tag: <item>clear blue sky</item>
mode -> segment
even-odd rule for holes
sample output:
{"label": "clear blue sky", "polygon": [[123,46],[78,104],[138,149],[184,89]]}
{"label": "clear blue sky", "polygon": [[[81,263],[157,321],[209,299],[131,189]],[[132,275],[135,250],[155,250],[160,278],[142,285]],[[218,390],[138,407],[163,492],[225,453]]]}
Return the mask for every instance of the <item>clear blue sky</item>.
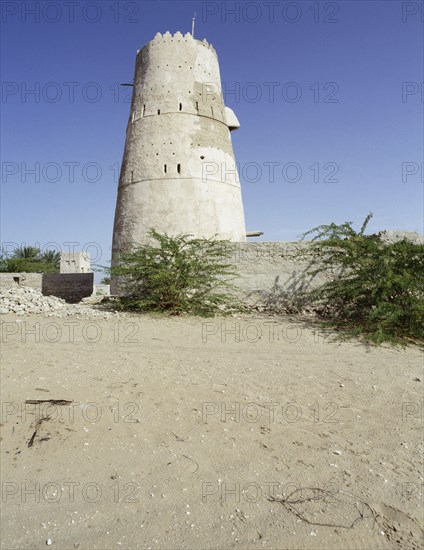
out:
{"label": "clear blue sky", "polygon": [[[369,211],[374,212],[370,230],[395,229],[423,231],[423,38],[422,3],[391,1],[204,2],[192,1],[92,2],[74,1],[72,10],[62,2],[2,1],[2,232],[2,243],[46,244],[76,242],[75,250],[95,241],[101,249],[100,263],[108,263],[117,188],[118,166],[122,158],[129,109],[128,88],[119,88],[116,83],[132,82],[136,52],[158,32],[190,32],[192,14],[197,13],[195,36],[213,43],[219,56],[224,90],[239,90],[226,96],[226,103],[235,110],[242,128],[232,134],[236,158],[240,166],[247,230],[264,230],[263,241],[295,240],[301,233],[318,224],[351,220],[359,225]],[[275,166],[274,178],[270,178],[271,165]],[[24,172],[36,169],[39,174]]]}

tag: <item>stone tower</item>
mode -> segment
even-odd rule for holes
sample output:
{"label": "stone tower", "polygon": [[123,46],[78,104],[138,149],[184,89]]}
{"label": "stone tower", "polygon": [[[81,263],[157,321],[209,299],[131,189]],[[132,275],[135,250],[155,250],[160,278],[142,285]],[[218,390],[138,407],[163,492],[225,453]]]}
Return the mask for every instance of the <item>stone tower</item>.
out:
{"label": "stone tower", "polygon": [[188,233],[200,238],[216,237],[238,242],[246,240],[246,235],[240,185],[229,132],[240,126],[232,110],[224,106],[218,60],[215,50],[206,40],[198,41],[189,33],[183,36],[179,31],[174,36],[168,32],[163,35],[159,33],[137,53],[132,102],[126,135],[126,140],[119,184],[114,226],[112,264],[117,264],[120,251],[132,244],[143,244],[147,242],[150,228],[169,235]]}

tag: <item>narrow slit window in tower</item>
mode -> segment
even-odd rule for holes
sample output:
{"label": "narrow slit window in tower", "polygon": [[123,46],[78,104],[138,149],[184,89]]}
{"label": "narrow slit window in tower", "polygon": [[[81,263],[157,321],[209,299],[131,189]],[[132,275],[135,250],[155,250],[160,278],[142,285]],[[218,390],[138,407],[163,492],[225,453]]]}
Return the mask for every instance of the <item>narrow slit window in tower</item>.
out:
{"label": "narrow slit window in tower", "polygon": [[179,111],[182,111],[182,103],[179,103]]}
{"label": "narrow slit window in tower", "polygon": [[167,172],[167,166],[168,165],[164,164],[164,169],[163,167],[164,170],[165,175]]}
{"label": "narrow slit window in tower", "polygon": [[181,172],[181,164],[177,164],[177,173],[180,174]]}
{"label": "narrow slit window in tower", "polygon": [[196,109],[198,113],[199,111],[199,104],[196,100]]}
{"label": "narrow slit window in tower", "polygon": [[211,112],[213,118],[214,115],[213,108],[211,105]]}
{"label": "narrow slit window in tower", "polygon": [[159,115],[160,115],[161,112],[159,108],[157,111],[158,116]]}
{"label": "narrow slit window in tower", "polygon": [[145,114],[145,105],[143,105],[142,114],[143,117]]}

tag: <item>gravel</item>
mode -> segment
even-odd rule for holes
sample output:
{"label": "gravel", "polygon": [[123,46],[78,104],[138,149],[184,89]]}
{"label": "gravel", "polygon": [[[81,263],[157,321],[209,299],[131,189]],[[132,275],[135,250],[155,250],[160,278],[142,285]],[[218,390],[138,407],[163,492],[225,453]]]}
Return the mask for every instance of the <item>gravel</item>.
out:
{"label": "gravel", "polygon": [[107,319],[116,316],[117,314],[92,307],[81,303],[77,304],[68,304],[62,299],[52,296],[45,296],[40,292],[29,287],[17,287],[16,288],[4,289],[0,290],[0,314],[14,313],[18,316],[29,314],[42,314],[48,317],[60,317],[77,316],[88,319],[101,318]]}

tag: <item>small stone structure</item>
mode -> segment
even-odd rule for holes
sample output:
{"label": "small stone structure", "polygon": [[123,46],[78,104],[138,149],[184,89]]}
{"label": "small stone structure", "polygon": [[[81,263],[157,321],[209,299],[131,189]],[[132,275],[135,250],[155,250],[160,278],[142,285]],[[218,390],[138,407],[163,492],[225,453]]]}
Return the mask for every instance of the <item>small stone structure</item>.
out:
{"label": "small stone structure", "polygon": [[60,273],[0,273],[0,290],[23,288],[31,288],[41,292],[47,296],[55,296],[63,299],[69,303],[76,303],[84,298],[92,295],[94,287],[94,275],[90,270],[90,257],[88,253],[84,252],[61,252],[60,267]]}
{"label": "small stone structure", "polygon": [[43,274],[42,283],[42,293],[46,296],[53,296],[64,299],[67,303],[78,303],[84,298],[92,295],[93,291],[94,273],[70,273],[66,274],[60,273],[47,273]]}
{"label": "small stone structure", "polygon": [[55,296],[63,299],[69,303],[76,303],[84,298],[92,295],[94,286],[93,284],[94,278],[94,273],[70,273],[66,274],[56,273],[0,273],[0,291],[4,292],[11,289],[33,289],[42,293],[47,296]]}
{"label": "small stone structure", "polygon": [[95,284],[94,287],[93,294],[97,296],[109,296],[110,294],[110,285],[106,284],[100,284]]}
{"label": "small stone structure", "polygon": [[89,253],[85,252],[63,252],[62,250],[60,260],[60,273],[68,274],[75,273],[90,273],[90,257]]}
{"label": "small stone structure", "polygon": [[43,274],[39,273],[0,273],[0,290],[6,289],[15,288],[19,286],[26,288],[32,288],[41,291],[42,287],[42,280]]}

